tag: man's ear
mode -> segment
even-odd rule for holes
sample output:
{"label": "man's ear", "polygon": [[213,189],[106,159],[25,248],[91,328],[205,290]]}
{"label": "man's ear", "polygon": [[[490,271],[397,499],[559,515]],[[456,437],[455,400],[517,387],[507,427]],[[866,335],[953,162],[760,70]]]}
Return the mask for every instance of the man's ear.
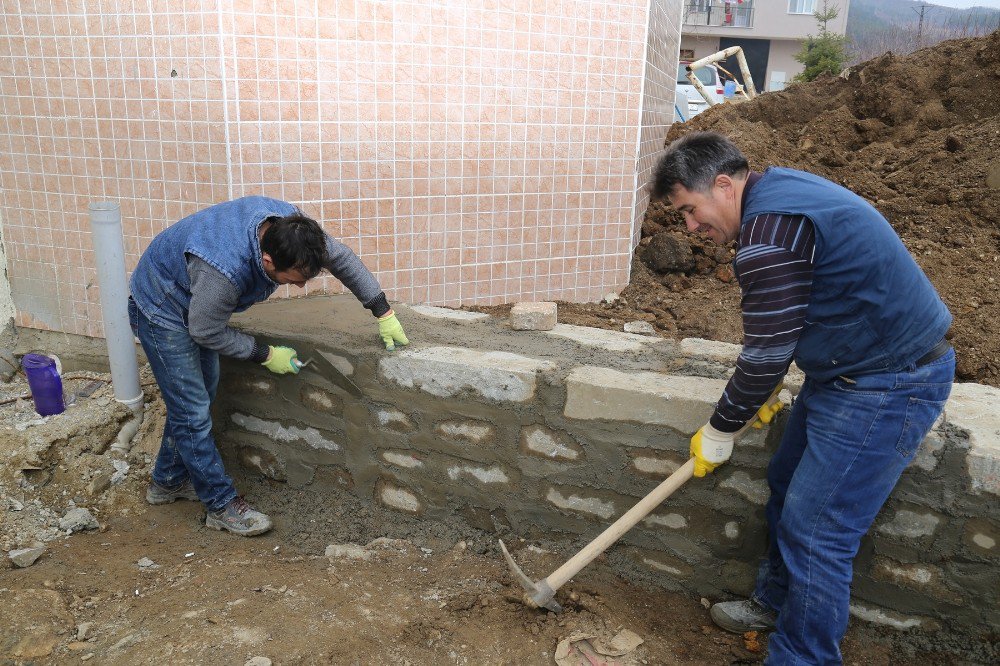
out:
{"label": "man's ear", "polygon": [[274,263],[271,257],[268,253],[262,253],[262,263],[265,269],[269,271],[274,271],[275,269]]}
{"label": "man's ear", "polygon": [[728,197],[733,196],[735,199],[736,187],[736,183],[732,177],[726,174],[720,174],[716,176],[714,184],[721,192],[724,196]]}

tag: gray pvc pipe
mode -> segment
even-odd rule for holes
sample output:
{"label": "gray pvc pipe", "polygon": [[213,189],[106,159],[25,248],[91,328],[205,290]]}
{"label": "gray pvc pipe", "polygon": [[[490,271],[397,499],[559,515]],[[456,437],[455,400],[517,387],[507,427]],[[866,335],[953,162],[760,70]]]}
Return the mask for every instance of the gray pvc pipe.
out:
{"label": "gray pvc pipe", "polygon": [[129,406],[135,413],[142,408],[143,394],[141,389],[133,336],[128,317],[128,288],[125,269],[120,207],[117,202],[91,202],[89,206],[93,244],[106,339],[116,400]]}

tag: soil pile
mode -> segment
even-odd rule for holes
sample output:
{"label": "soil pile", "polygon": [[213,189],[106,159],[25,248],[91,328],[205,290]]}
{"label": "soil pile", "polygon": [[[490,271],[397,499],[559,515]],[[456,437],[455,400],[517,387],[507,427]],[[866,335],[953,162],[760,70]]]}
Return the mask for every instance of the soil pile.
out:
{"label": "soil pile", "polygon": [[[1000,338],[993,327],[1000,316],[1000,107],[1000,35],[999,30],[986,37],[945,42],[900,58],[890,53],[857,66],[842,75],[790,86],[743,103],[714,106],[694,119],[671,127],[666,144],[693,130],[713,130],[728,136],[743,150],[755,171],[775,164],[810,171],[845,186],[869,200],[888,219],[949,307],[955,319],[950,335],[958,355],[958,379],[1000,386]],[[679,337],[697,336],[740,343],[739,290],[729,267],[733,251],[687,233],[679,216],[667,206],[654,204],[647,214],[633,266],[632,282],[615,303],[595,305],[561,304],[560,321],[621,329],[621,324],[632,319],[648,320],[662,333]]]}

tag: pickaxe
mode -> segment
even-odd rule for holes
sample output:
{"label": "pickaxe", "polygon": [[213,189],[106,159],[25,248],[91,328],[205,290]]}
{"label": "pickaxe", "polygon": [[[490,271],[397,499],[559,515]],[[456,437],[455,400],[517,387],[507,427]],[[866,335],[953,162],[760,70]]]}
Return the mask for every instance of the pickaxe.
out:
{"label": "pickaxe", "polygon": [[[598,536],[547,577],[538,581],[532,581],[514,561],[501,539],[499,543],[506,561],[512,574],[525,590],[522,601],[531,608],[545,608],[554,612],[561,612],[562,608],[554,597],[557,590],[615,542],[676,490],[693,476],[695,459],[692,457]],[[780,384],[769,397],[760,413],[767,413],[767,423],[783,406],[777,395],[784,386]],[[761,428],[760,421],[755,417],[734,435],[736,439],[752,426]]]}

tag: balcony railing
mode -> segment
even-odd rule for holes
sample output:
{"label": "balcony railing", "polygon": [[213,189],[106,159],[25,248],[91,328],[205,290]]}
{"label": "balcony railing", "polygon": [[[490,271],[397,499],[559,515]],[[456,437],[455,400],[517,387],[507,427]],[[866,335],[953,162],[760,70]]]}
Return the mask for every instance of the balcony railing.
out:
{"label": "balcony railing", "polygon": [[741,3],[736,0],[729,2],[722,0],[689,1],[684,7],[684,24],[694,26],[725,27],[738,27],[749,28],[753,27],[754,15],[754,6],[753,0],[745,0]]}

